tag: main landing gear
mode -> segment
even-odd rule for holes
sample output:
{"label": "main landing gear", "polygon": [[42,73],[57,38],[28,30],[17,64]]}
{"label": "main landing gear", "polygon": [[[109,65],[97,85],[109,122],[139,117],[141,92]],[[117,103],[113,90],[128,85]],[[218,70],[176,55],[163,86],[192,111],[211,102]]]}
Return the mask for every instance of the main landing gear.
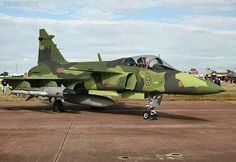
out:
{"label": "main landing gear", "polygon": [[53,104],[52,111],[55,112],[64,112],[63,100],[55,99],[54,103]]}
{"label": "main landing gear", "polygon": [[161,101],[162,97],[162,95],[160,94],[150,94],[148,97],[149,104],[145,107],[147,107],[147,111],[144,112],[143,116],[144,120],[156,120],[157,118],[157,114],[155,110],[153,110],[160,106]]}

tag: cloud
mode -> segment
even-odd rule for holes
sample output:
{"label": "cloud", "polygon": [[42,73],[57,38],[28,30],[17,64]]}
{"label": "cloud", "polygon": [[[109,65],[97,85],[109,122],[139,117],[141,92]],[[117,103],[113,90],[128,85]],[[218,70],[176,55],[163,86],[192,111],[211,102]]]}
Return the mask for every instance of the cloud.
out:
{"label": "cloud", "polygon": [[92,8],[82,8],[78,10],[73,16],[75,18],[82,20],[91,20],[89,21],[94,20],[113,20],[119,17],[123,17],[121,15],[115,14],[114,13],[105,11],[100,9]]}
{"label": "cloud", "polygon": [[172,7],[179,7],[191,9],[204,11],[217,11],[215,10],[222,11],[227,11],[236,9],[236,1],[234,0],[196,0],[198,1],[194,0],[159,0],[155,1],[158,3],[159,2],[160,4]]}
{"label": "cloud", "polygon": [[219,29],[216,30],[210,27],[195,26],[194,23],[165,23],[146,21],[141,21],[127,20],[123,21],[111,20],[66,20],[36,19],[11,16],[0,14],[0,31],[1,35],[0,46],[1,56],[0,67],[0,71],[14,71],[17,61],[19,70],[23,72],[36,65],[37,61],[38,41],[38,28],[46,28],[50,34],[56,35],[54,40],[67,60],[79,61],[90,60],[97,60],[96,53],[101,53],[105,60],[115,59],[117,58],[145,54],[152,54],[156,55],[160,54],[162,58],[180,70],[186,70],[192,67],[202,68],[207,66],[216,67],[222,66],[222,62],[225,62],[225,67],[229,65],[235,65],[234,59],[230,59],[236,52],[236,48],[235,44],[236,36],[235,31],[230,31]]}
{"label": "cloud", "polygon": [[[83,8],[92,7],[108,11],[117,12],[127,12],[146,9],[147,8],[159,6],[178,7],[193,9],[198,10],[217,10],[224,11],[236,9],[236,1],[234,0],[197,0],[199,1],[193,0],[154,0],[136,1],[135,4],[133,0],[111,0],[113,1],[105,0],[100,0],[99,2],[96,0],[83,0],[78,2],[78,1],[73,0],[68,2],[62,1],[57,1],[43,2],[39,5],[43,8],[48,8],[50,5],[50,9],[61,8],[65,10],[66,9],[71,8],[72,5],[77,6],[79,6]],[[46,3],[47,5],[44,4]]]}
{"label": "cloud", "polygon": [[126,12],[132,10],[132,11],[136,10],[140,10],[152,7],[160,6],[177,7],[192,9],[197,10],[208,10],[212,11],[212,10],[216,11],[217,10],[224,11],[236,9],[236,1],[234,0],[197,0],[199,1],[193,0],[154,0],[136,1],[134,4],[133,0],[116,0],[110,1],[104,0],[98,1],[101,3],[93,3],[97,1],[93,0],[89,0],[91,1],[87,1],[86,6],[88,5],[92,5],[101,8],[105,8],[112,11],[124,11]]}
{"label": "cloud", "polygon": [[194,27],[201,28],[209,29],[213,30],[214,29],[217,31],[222,31],[231,33],[235,32],[236,26],[236,18],[234,17],[216,16],[183,16],[182,20],[179,22],[179,20],[175,20],[177,21],[182,24],[187,25]]}
{"label": "cloud", "polygon": [[73,18],[81,18],[85,19],[93,18],[93,16],[100,18],[106,18],[113,19],[117,17],[117,14],[121,16],[126,14],[135,12],[151,8],[163,6],[171,8],[178,8],[186,10],[190,10],[206,12],[227,11],[231,11],[236,9],[236,0],[175,0],[146,0],[142,1],[124,0],[98,0],[100,1],[94,0],[79,0],[81,1],[73,0],[68,1],[62,0],[50,0],[52,1],[44,0],[39,1],[35,0],[17,0],[9,1],[11,0],[0,1],[0,7],[11,8],[18,8],[34,12],[48,13],[56,15],[57,14],[61,15],[65,14],[69,14],[73,15]]}

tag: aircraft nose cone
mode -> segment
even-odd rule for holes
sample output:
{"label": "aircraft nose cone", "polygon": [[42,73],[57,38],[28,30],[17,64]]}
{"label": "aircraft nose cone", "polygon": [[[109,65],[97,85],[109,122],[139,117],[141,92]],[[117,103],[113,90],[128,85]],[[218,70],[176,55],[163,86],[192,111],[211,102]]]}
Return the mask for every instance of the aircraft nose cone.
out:
{"label": "aircraft nose cone", "polygon": [[225,90],[220,86],[213,83],[209,81],[204,80],[207,84],[207,86],[205,87],[200,87],[200,91],[203,91],[208,94],[217,93],[224,92]]}
{"label": "aircraft nose cone", "polygon": [[198,78],[186,73],[180,73],[176,74],[176,77],[179,81],[180,93],[182,90],[183,94],[194,94],[199,95],[208,94],[217,93],[225,91],[222,87],[215,84],[209,81]]}

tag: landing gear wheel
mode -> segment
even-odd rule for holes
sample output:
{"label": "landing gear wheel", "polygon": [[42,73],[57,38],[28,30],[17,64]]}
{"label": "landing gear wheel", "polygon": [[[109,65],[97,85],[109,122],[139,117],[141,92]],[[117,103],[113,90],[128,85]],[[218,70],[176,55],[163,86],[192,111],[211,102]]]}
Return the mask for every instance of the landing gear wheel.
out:
{"label": "landing gear wheel", "polygon": [[57,112],[64,112],[63,104],[62,100],[55,100],[55,103],[54,101],[52,111]]}
{"label": "landing gear wheel", "polygon": [[148,120],[150,118],[150,114],[149,111],[145,111],[143,115],[143,118],[144,120]]}
{"label": "landing gear wheel", "polygon": [[157,120],[157,114],[155,110],[150,110],[150,116],[149,120]]}
{"label": "landing gear wheel", "polygon": [[101,107],[97,107],[91,106],[91,110],[94,111],[105,111],[106,109],[107,108]]}
{"label": "landing gear wheel", "polygon": [[150,111],[145,111],[143,115],[143,119],[146,120],[157,120],[157,113],[153,110],[148,110]]}

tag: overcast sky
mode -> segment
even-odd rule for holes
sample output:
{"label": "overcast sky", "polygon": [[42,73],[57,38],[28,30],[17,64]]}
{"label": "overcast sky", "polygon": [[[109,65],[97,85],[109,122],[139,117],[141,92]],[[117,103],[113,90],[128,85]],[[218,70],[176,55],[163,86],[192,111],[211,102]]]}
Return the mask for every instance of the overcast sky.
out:
{"label": "overcast sky", "polygon": [[104,60],[112,60],[122,57],[140,55],[144,54],[159,55],[167,62],[182,71],[186,71],[192,68],[197,68],[202,72],[207,66],[217,70],[231,69],[236,71],[236,0],[127,0],[71,0],[64,1],[60,0],[55,1],[43,0],[38,1],[30,0],[4,0],[0,2],[0,72],[5,71],[12,73],[16,73],[16,64],[19,73],[27,71],[37,64],[38,42],[38,29],[44,28],[51,34],[55,35],[54,41],[68,61],[82,61],[97,60],[97,53],[101,53]]}

